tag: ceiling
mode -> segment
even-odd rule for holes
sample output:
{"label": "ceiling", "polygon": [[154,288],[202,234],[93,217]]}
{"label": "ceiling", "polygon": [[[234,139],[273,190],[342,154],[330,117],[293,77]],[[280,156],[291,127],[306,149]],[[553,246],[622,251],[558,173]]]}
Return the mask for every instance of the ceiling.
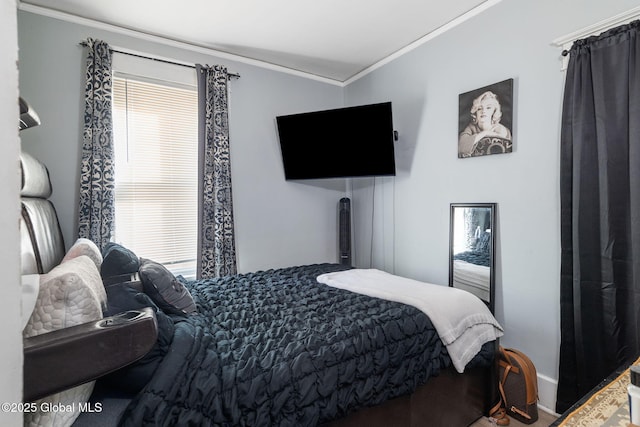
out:
{"label": "ceiling", "polygon": [[69,19],[83,18],[124,29],[238,56],[240,60],[253,60],[335,81],[344,82],[456,24],[494,4],[500,0],[456,0],[444,2],[440,0],[267,0],[23,0],[18,4],[21,9],[44,13],[61,13]]}

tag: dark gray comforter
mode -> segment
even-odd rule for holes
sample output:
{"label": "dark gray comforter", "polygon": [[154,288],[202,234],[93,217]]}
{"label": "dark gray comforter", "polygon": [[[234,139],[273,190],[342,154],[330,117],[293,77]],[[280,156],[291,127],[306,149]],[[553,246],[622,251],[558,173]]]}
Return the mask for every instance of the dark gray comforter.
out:
{"label": "dark gray comforter", "polygon": [[[315,279],[320,274],[341,269],[339,265],[324,264],[267,271],[203,281],[185,282],[197,304],[198,314],[177,321],[173,338],[152,379],[128,407],[121,421],[124,426],[158,425],[163,426],[211,425],[244,426],[276,425],[283,426],[310,426],[343,416],[356,408],[375,404],[408,393],[451,363],[447,353],[428,317],[413,307],[360,295],[319,284]],[[492,354],[484,350],[472,363],[485,363]]]}
{"label": "dark gray comforter", "polygon": [[489,267],[491,259],[490,260],[490,255],[488,252],[478,251],[466,251],[461,253],[454,255],[454,259],[468,262],[477,265]]}

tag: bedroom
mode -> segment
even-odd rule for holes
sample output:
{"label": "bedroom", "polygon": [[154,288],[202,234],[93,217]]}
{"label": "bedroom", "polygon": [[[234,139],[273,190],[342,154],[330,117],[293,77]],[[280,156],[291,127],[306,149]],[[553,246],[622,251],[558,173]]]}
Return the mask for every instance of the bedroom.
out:
{"label": "bedroom", "polygon": [[[58,207],[66,242],[73,242],[76,172],[69,164],[77,164],[83,51],[77,44],[87,37],[105,38],[115,45],[188,62],[223,63],[243,77],[233,85],[230,117],[233,142],[233,175],[239,267],[240,271],[336,260],[336,203],[349,190],[357,204],[355,264],[366,267],[371,265],[405,276],[436,283],[448,282],[448,206],[454,202],[497,202],[499,213],[497,316],[505,328],[504,344],[524,350],[535,362],[539,375],[541,406],[553,409],[558,374],[560,243],[559,230],[558,147],[563,80],[559,50],[550,43],[556,38],[637,6],[638,1],[541,1],[503,0],[480,14],[344,87],[228,59],[215,57],[18,9],[17,18],[20,93],[34,105],[46,125],[23,134],[22,145],[49,165],[54,182],[54,202]],[[342,183],[290,183],[283,179],[273,119],[279,114],[390,100],[394,105],[394,123],[401,136],[396,145],[398,177],[378,179],[373,187],[371,180],[354,180],[350,190]],[[457,105],[459,93],[509,78],[514,78],[515,148],[512,154],[475,159],[456,159]],[[10,352],[3,360],[14,360],[13,369],[20,369],[20,356]],[[19,387],[4,386],[2,391],[9,397],[19,394]],[[371,196],[375,197],[376,215],[371,223]],[[7,312],[7,325],[16,323]],[[277,251],[271,250],[274,241],[280,242]],[[11,261],[1,267],[12,271]]]}

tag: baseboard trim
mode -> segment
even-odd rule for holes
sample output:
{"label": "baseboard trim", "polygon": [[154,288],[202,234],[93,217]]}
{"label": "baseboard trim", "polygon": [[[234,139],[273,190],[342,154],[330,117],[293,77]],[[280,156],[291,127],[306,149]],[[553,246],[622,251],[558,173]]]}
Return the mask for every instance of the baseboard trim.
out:
{"label": "baseboard trim", "polygon": [[557,416],[558,415],[553,408],[556,406],[557,388],[558,383],[555,379],[548,377],[544,375],[538,374],[538,394],[539,398],[538,407],[542,410],[546,412]]}

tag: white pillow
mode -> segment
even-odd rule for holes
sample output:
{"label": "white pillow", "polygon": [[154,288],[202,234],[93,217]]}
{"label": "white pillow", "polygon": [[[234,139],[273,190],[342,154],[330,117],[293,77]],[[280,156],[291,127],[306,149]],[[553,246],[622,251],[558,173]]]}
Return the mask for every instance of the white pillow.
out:
{"label": "white pillow", "polygon": [[40,287],[37,300],[32,314],[23,332],[24,337],[28,337],[72,326],[102,318],[102,307],[106,305],[106,293],[98,270],[94,262],[86,254],[65,261],[46,274],[40,276]]}
{"label": "white pillow", "polygon": [[[45,275],[41,275],[38,295],[33,312],[23,331],[23,336],[28,337],[84,323],[103,319],[102,309],[106,302],[106,293],[96,264],[89,256],[79,255],[62,263]],[[46,408],[58,403],[74,411],[41,411],[25,413],[24,426],[70,426],[79,414],[79,403],[87,402],[93,390],[94,381],[41,399],[36,402],[38,408]]]}
{"label": "white pillow", "polygon": [[102,254],[100,250],[94,242],[89,239],[83,238],[79,238],[72,246],[67,252],[62,260],[64,262],[77,257],[81,255],[85,255],[92,259],[96,265],[99,272],[101,267],[103,260]]}

